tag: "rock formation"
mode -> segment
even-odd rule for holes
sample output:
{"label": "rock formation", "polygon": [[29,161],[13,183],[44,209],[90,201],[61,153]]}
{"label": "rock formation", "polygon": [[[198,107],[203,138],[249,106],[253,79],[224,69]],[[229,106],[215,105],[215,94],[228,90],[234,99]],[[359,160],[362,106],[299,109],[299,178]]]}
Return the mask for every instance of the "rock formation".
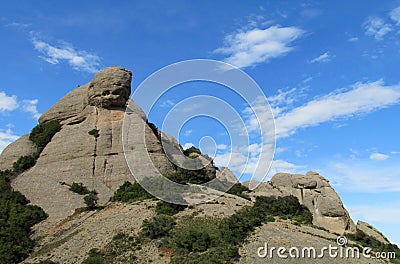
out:
{"label": "rock formation", "polygon": [[[69,184],[76,182],[81,182],[90,189],[95,189],[99,195],[99,202],[103,204],[108,201],[117,188],[127,181],[135,181],[128,167],[124,156],[121,136],[125,107],[131,91],[131,72],[122,68],[114,66],[98,72],[90,83],[79,87],[66,95],[40,117],[39,123],[43,123],[53,120],[58,120],[63,126],[42,152],[34,167],[18,176],[12,183],[13,188],[23,193],[32,203],[41,206],[49,215],[49,221],[56,221],[71,215],[76,208],[84,206],[82,196],[69,191],[67,185],[60,185],[61,181]],[[160,141],[147,124],[145,114],[135,105],[134,113],[139,117],[137,120],[145,126],[146,147],[156,167],[163,173],[168,173],[174,171],[174,167],[165,156]],[[9,145],[1,155],[1,169],[10,169],[19,156],[31,154],[35,148],[26,135]],[[94,129],[98,131],[98,138],[87,133]],[[136,135],[140,138],[144,135]]]}
{"label": "rock formation", "polygon": [[292,195],[298,198],[300,202],[306,206],[313,214],[314,224],[335,233],[342,234],[346,232],[351,232],[355,231],[355,226],[351,219],[340,198],[330,185],[328,180],[315,172],[309,172],[305,175],[284,173],[279,173],[273,176],[270,182],[262,183],[255,191],[256,195],[264,195],[268,196],[272,195],[277,196],[283,196]]}

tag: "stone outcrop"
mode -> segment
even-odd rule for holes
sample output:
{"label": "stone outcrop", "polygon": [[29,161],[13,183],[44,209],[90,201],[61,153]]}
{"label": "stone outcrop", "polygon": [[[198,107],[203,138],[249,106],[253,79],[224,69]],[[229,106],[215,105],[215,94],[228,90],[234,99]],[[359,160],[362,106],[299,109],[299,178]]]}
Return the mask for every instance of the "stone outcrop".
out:
{"label": "stone outcrop", "polygon": [[357,229],[362,231],[366,234],[373,237],[383,243],[390,243],[390,241],[379,231],[368,223],[362,221],[358,221],[356,227]]}
{"label": "stone outcrop", "polygon": [[0,170],[11,170],[13,167],[13,163],[21,156],[28,156],[32,155],[36,152],[36,148],[33,142],[29,140],[29,134],[27,134],[22,136],[18,139],[6,147],[3,151],[1,155],[0,162]]}
{"label": "stone outcrop", "polygon": [[293,195],[312,212],[314,220],[314,224],[335,233],[342,234],[355,231],[355,226],[351,219],[340,198],[330,185],[328,180],[315,172],[309,172],[305,175],[284,173],[279,173],[273,176],[269,182],[260,184],[255,190],[256,195],[277,196],[282,196]]}
{"label": "stone outcrop", "polygon": [[[52,139],[42,152],[34,167],[23,173],[12,181],[13,188],[23,193],[32,203],[41,206],[49,215],[48,221],[52,222],[60,220],[73,213],[76,208],[84,207],[83,196],[70,192],[67,185],[59,184],[64,182],[68,184],[75,182],[82,183],[89,189],[95,189],[98,193],[100,204],[106,203],[116,190],[126,181],[135,181],[126,163],[122,141],[122,128],[126,105],[131,89],[131,74],[129,70],[114,66],[105,69],[96,74],[90,83],[79,87],[69,93],[43,114],[38,122],[43,123],[53,120],[57,120],[62,124],[62,128]],[[139,125],[145,128],[145,139],[147,151],[155,166],[163,174],[171,172],[175,170],[164,153],[160,140],[148,125],[146,116],[138,106],[133,103],[132,113],[138,116],[137,121]],[[31,154],[34,149],[32,144],[26,135],[9,146],[2,154],[0,159],[2,168],[9,167],[21,155]],[[88,134],[93,129],[98,131],[98,137]],[[143,134],[134,136],[143,138]]]}

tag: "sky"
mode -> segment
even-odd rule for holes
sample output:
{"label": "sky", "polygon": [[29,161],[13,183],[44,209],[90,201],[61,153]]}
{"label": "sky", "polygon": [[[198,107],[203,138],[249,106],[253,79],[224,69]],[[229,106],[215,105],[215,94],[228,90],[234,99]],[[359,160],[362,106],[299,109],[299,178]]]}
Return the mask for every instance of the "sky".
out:
{"label": "sky", "polygon": [[[315,170],[328,179],[340,196],[353,219],[366,221],[378,228],[393,242],[400,244],[400,126],[399,122],[400,102],[400,1],[236,1],[122,1],[0,1],[0,151],[19,137],[29,132],[37,123],[38,117],[69,91],[90,81],[98,70],[115,64],[133,71],[132,92],[151,74],[164,67],[180,61],[194,59],[212,59],[232,64],[247,73],[260,87],[267,98],[275,118],[276,149],[268,179],[276,172],[304,173]],[[230,167],[234,172],[240,171],[250,152],[250,164],[257,161],[257,152],[261,146],[256,134],[245,149],[241,146],[232,146],[229,136],[231,127],[205,116],[197,116],[180,125],[177,137],[183,146],[206,146],[201,149],[214,157],[217,165],[223,165],[229,152],[234,162]],[[248,125],[253,121],[244,100],[225,87],[208,81],[180,84],[158,98],[154,110],[148,115],[149,121],[173,134],[163,123],[169,112],[180,102],[197,95],[214,96],[230,104]],[[188,105],[183,111],[196,113],[199,102]],[[215,145],[213,151],[209,152],[207,142]],[[254,100],[252,107],[264,107]]]}

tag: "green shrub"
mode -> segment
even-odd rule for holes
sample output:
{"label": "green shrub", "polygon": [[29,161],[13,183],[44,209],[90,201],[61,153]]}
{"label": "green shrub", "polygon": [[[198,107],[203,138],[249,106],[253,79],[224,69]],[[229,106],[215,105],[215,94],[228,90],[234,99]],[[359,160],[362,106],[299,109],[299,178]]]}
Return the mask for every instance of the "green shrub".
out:
{"label": "green shrub", "polygon": [[154,217],[151,221],[145,220],[142,227],[141,236],[147,237],[151,239],[155,239],[163,237],[167,235],[175,225],[176,224],[174,220],[169,216],[164,215],[161,215]]}
{"label": "green shrub", "polygon": [[107,262],[108,257],[98,249],[97,248],[93,248],[89,251],[88,256],[82,263],[83,264],[107,264],[110,262]]}
{"label": "green shrub", "polygon": [[54,120],[45,123],[39,124],[33,128],[30,134],[29,139],[33,142],[35,143],[37,149],[37,153],[40,154],[46,145],[50,142],[52,138],[61,128],[61,126],[58,121]]}
{"label": "green shrub", "polygon": [[13,171],[17,173],[20,173],[34,166],[35,162],[36,162],[34,157],[32,156],[20,156],[17,161],[13,163]]}
{"label": "green shrub", "polygon": [[245,186],[239,183],[235,183],[227,192],[227,193],[235,195],[243,198],[249,200],[251,200],[249,196],[245,193],[247,193],[251,191]]}
{"label": "green shrub", "polygon": [[290,219],[293,219],[300,223],[308,224],[312,224],[313,217],[311,213],[305,206],[301,205],[296,197],[292,196],[278,197],[270,197],[260,196],[262,197],[257,197],[256,201],[254,205],[254,208],[264,215],[269,215],[282,217],[286,217]]}
{"label": "green shrub", "polygon": [[183,218],[181,221],[171,233],[170,237],[167,240],[167,244],[169,244],[173,249],[181,254],[187,254],[195,252],[203,252],[212,247],[218,246],[221,241],[219,234],[219,228],[220,219],[206,218],[195,218],[189,217],[187,218]]}
{"label": "green shrub", "polygon": [[78,194],[83,195],[89,194],[91,192],[87,189],[88,188],[84,186],[83,183],[79,183],[73,182],[69,189],[71,191]]}
{"label": "green shrub", "polygon": [[291,196],[286,197],[257,197],[254,205],[244,207],[229,217],[221,220],[204,218],[193,218],[181,221],[168,237],[166,244],[179,254],[174,256],[171,263],[230,263],[239,258],[238,249],[253,231],[264,223],[275,221],[274,216],[286,216],[291,219],[304,222],[312,222],[312,214],[298,202],[297,198]]}
{"label": "green shrub", "polygon": [[184,184],[189,184],[187,183],[194,184],[201,184],[206,183],[211,180],[207,174],[207,171],[203,168],[204,169],[194,170],[189,170],[181,168],[177,168],[177,171],[166,175],[167,178],[177,183]]}
{"label": "green shrub", "polygon": [[123,233],[119,233],[114,236],[112,240],[106,245],[104,249],[100,250],[96,248],[93,248],[89,251],[88,256],[82,263],[85,264],[97,264],[122,263],[132,263],[136,258],[134,254],[134,248],[137,244],[137,238]]}
{"label": "green shrub", "polygon": [[367,234],[361,230],[357,229],[357,231],[353,234],[347,234],[347,238],[348,238],[360,244],[361,246],[365,247],[369,247],[375,252],[395,252],[396,256],[396,259],[392,259],[391,262],[396,263],[400,263],[400,250],[398,246],[394,244],[389,244],[383,243],[375,238]]}
{"label": "green shrub", "polygon": [[170,203],[163,201],[159,201],[157,204],[156,209],[156,213],[158,214],[162,214],[169,215],[171,216],[176,214],[181,211],[183,211],[186,207],[187,209],[187,205],[175,204]]}
{"label": "green shrub", "polygon": [[31,227],[45,219],[47,216],[43,210],[37,206],[28,205],[29,201],[20,193],[12,190],[9,178],[12,174],[10,171],[0,171],[0,263],[19,263],[31,254],[35,243],[30,239]]}
{"label": "green shrub", "polygon": [[36,148],[36,152],[32,155],[19,157],[17,161],[13,163],[13,172],[20,173],[30,168],[35,165],[36,160],[44,148],[51,140],[55,133],[56,133],[61,129],[61,125],[56,121],[50,121],[50,122],[39,124],[33,128],[28,138],[35,144]]}
{"label": "green shrub", "polygon": [[189,157],[191,153],[196,153],[201,155],[201,153],[200,149],[197,148],[193,146],[189,148],[185,150],[184,150],[183,154],[188,157]]}
{"label": "green shrub", "polygon": [[97,192],[94,190],[92,191],[84,197],[84,201],[87,207],[85,207],[89,210],[93,210],[97,209],[97,200],[98,202]]}
{"label": "green shrub", "polygon": [[137,183],[133,183],[133,184],[127,181],[122,185],[119,188],[110,199],[112,201],[118,201],[128,203],[136,201],[140,201],[153,198],[153,196],[146,191],[141,185]]}
{"label": "green shrub", "polygon": [[99,135],[99,130],[95,129],[93,129],[89,131],[88,134],[94,136],[96,138],[97,138],[101,135]]}

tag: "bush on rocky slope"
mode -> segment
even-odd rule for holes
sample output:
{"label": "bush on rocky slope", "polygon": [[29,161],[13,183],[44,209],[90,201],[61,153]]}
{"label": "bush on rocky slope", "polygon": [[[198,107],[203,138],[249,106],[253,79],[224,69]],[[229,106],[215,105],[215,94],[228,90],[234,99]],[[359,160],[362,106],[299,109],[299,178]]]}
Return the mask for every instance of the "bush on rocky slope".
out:
{"label": "bush on rocky slope", "polygon": [[20,193],[12,190],[9,179],[12,174],[10,171],[1,171],[0,174],[0,263],[18,263],[27,257],[33,251],[34,243],[29,236],[31,231],[31,227],[43,220],[47,217],[44,211],[37,206],[28,205],[29,201]]}

